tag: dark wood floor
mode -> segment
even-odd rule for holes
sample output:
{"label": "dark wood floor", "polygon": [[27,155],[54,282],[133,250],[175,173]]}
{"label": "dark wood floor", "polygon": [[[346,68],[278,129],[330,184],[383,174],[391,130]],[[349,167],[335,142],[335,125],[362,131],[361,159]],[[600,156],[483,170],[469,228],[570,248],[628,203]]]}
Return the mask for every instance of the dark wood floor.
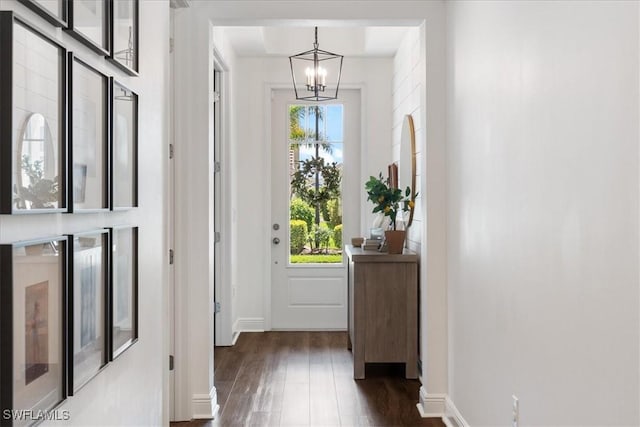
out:
{"label": "dark wood floor", "polygon": [[440,427],[445,426],[440,419],[422,419],[416,408],[420,385],[418,381],[403,379],[404,366],[368,365],[365,380],[353,380],[352,353],[346,349],[346,332],[268,332],[263,333],[242,333],[234,347],[215,348],[215,382],[220,410],[218,418],[213,421],[196,421],[172,424],[173,427],[291,426],[421,426]]}

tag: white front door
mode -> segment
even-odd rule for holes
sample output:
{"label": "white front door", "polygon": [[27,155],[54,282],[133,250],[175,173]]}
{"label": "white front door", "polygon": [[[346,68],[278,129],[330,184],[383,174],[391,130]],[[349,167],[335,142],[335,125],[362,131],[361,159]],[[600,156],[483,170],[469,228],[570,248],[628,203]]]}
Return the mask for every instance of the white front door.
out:
{"label": "white front door", "polygon": [[[359,90],[341,90],[338,100],[315,103],[296,101],[292,90],[274,90],[272,94],[271,131],[271,225],[271,323],[272,329],[330,330],[347,328],[347,290],[345,261],[341,251],[346,241],[359,234],[360,178],[360,139],[361,119]],[[325,193],[332,193],[330,200],[320,202]],[[296,171],[301,171],[297,180],[298,185],[292,185]],[[297,221],[290,223],[292,212]],[[322,165],[318,166],[318,159],[322,159]],[[336,188],[336,175],[340,182]]]}

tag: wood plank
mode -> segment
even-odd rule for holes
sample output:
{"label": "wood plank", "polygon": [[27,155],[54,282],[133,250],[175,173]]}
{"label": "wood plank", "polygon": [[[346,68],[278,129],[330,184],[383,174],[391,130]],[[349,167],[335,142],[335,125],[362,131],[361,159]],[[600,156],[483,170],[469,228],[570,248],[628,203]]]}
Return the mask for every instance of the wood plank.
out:
{"label": "wood plank", "polygon": [[283,381],[267,381],[262,384],[255,396],[254,403],[252,410],[256,412],[281,412],[283,405],[285,382]]}
{"label": "wood plank", "polygon": [[312,363],[310,366],[310,424],[313,426],[340,426],[340,421],[332,363],[330,354],[326,354],[322,359],[328,361],[324,363]]}
{"label": "wood plank", "polygon": [[250,413],[244,426],[257,427],[271,427],[280,425],[281,411],[271,412],[257,412],[255,411]]}
{"label": "wood plank", "polygon": [[310,388],[309,383],[300,383],[292,382],[290,383],[285,383],[284,391],[283,404],[280,421],[281,426],[310,426]]}
{"label": "wood plank", "polygon": [[216,393],[217,393],[218,403],[221,409],[224,407],[230,395],[234,382],[235,381],[215,381]]}

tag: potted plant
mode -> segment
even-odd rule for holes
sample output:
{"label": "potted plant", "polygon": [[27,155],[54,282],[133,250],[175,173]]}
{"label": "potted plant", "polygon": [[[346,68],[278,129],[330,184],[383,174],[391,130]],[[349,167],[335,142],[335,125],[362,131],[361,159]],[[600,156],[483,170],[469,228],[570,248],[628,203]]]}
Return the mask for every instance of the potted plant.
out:
{"label": "potted plant", "polygon": [[374,203],[373,213],[381,213],[389,217],[391,222],[389,228],[385,233],[385,238],[389,253],[394,254],[402,253],[404,245],[405,235],[405,230],[397,230],[397,216],[400,211],[406,212],[415,204],[411,197],[411,187],[407,187],[403,194],[402,189],[390,187],[388,179],[384,179],[381,172],[378,177],[371,176],[369,180],[364,184],[368,195],[368,199]]}

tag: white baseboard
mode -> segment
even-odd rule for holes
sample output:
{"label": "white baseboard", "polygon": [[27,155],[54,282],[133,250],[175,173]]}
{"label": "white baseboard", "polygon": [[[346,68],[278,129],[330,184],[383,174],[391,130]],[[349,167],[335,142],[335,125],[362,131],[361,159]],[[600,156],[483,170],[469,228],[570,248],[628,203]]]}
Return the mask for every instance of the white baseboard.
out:
{"label": "white baseboard", "polygon": [[446,398],[446,417],[443,417],[443,422],[450,427],[469,427],[469,425],[448,395]]}
{"label": "white baseboard", "polygon": [[444,423],[447,427],[469,427],[469,425],[458,410],[453,402],[447,394],[429,394],[423,386],[420,389],[419,403],[416,405],[420,414],[424,418],[430,418],[432,417],[441,418]]}
{"label": "white baseboard", "polygon": [[427,392],[423,385],[420,389],[419,406],[422,417],[444,417],[446,414],[446,404],[447,394],[441,394],[427,393]]}
{"label": "white baseboard", "polygon": [[213,387],[208,394],[194,394],[192,398],[192,410],[194,419],[215,419],[219,410],[219,406],[217,403],[217,393],[215,387]]}
{"label": "white baseboard", "polygon": [[264,318],[238,318],[235,323],[233,328],[234,334],[238,334],[238,336],[240,332],[264,332]]}
{"label": "white baseboard", "polygon": [[232,342],[231,344],[233,347],[236,343],[241,333],[242,332],[236,331],[234,331],[233,334],[232,338]]}

